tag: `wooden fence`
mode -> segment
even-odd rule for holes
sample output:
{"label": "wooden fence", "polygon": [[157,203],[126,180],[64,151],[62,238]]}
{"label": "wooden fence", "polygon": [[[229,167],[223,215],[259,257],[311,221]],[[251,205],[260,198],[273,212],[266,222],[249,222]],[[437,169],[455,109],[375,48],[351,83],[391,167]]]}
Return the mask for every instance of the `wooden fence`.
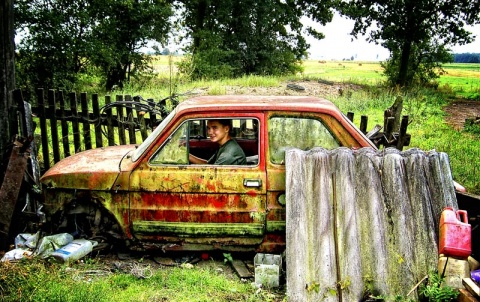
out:
{"label": "wooden fence", "polygon": [[[115,145],[134,144],[140,143],[148,136],[151,131],[166,114],[165,107],[161,107],[151,99],[142,103],[140,98],[129,95],[117,95],[113,102],[111,96],[105,96],[104,105],[100,106],[98,94],[92,94],[89,100],[87,93],[78,94],[71,92],[66,98],[63,91],[49,90],[46,96],[43,89],[37,89],[36,104],[31,104],[31,109],[34,119],[35,127],[40,127],[40,133],[39,152],[38,156],[43,165],[43,170],[49,169],[51,165],[72,154],[89,149]],[[22,91],[16,90],[13,95],[17,105],[23,102]],[[150,108],[156,109],[148,111],[146,104],[151,104]]]}
{"label": "wooden fence", "polygon": [[[72,92],[65,96],[64,92],[59,90],[48,90],[45,96],[45,89],[37,89],[36,101],[31,106],[35,127],[40,126],[40,142],[36,142],[38,151],[39,162],[43,163],[41,170],[46,171],[51,165],[72,154],[89,149],[115,145],[134,144],[140,143],[148,136],[151,131],[167,114],[165,99],[156,102],[152,99],[145,100],[129,95],[116,95],[115,100],[109,95],[105,96],[104,105],[100,106],[98,94],[93,94],[89,97],[86,93],[77,94]],[[394,131],[398,126],[398,115],[388,108],[385,113],[383,126],[377,125],[367,133],[368,116],[361,116],[359,129],[372,140],[377,147],[395,147],[400,150],[409,145],[410,137],[406,132],[408,124],[408,116],[403,116],[399,132]],[[23,103],[23,97],[20,89],[13,92],[17,107],[21,108]],[[348,112],[347,117],[353,122],[354,112]],[[174,107],[176,100],[172,98]]]}

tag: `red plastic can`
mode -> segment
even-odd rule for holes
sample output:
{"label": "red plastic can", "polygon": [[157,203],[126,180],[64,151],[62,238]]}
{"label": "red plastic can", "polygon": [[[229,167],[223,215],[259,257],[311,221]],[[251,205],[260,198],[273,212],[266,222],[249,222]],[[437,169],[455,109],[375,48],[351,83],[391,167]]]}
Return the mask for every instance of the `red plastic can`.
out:
{"label": "red plastic can", "polygon": [[446,256],[461,258],[468,258],[471,253],[471,226],[468,222],[467,212],[463,210],[454,211],[452,207],[446,207],[442,212],[440,220],[439,233],[439,254],[443,254]]}

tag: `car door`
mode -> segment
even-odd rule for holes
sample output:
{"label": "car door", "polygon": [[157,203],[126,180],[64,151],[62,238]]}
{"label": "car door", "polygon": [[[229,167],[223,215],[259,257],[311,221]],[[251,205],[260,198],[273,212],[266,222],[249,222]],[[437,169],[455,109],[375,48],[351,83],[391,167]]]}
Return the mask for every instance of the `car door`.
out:
{"label": "car door", "polygon": [[267,157],[266,162],[268,179],[267,190],[267,212],[266,233],[280,233],[285,232],[285,208],[286,204],[285,197],[285,151],[291,147],[303,150],[309,150],[315,147],[321,147],[327,149],[333,149],[341,146],[354,147],[360,147],[360,143],[343,127],[341,123],[332,116],[327,114],[315,113],[289,112],[269,112],[266,116],[268,134],[266,150]]}
{"label": "car door", "polygon": [[[259,126],[262,115],[250,115],[222,116],[218,115],[184,118],[173,127],[165,140],[157,143],[156,150],[130,174],[130,218],[133,235],[139,239],[156,241],[189,243],[201,248],[202,244],[255,245],[261,243],[264,233],[266,209],[266,183],[265,160],[261,155],[263,147],[260,143],[259,137],[262,130]],[[206,120],[215,118],[232,118],[234,134],[240,145],[249,150],[250,162],[246,165],[197,165],[189,164],[188,157],[190,150],[207,157],[213,146],[209,141],[204,128]],[[252,125],[250,135],[254,130],[254,135],[249,139],[242,137],[242,127]],[[198,150],[203,146],[207,150],[203,154]],[[247,143],[239,142],[243,139],[247,139]],[[252,142],[256,147],[252,148]],[[252,126],[257,125],[255,130]]]}

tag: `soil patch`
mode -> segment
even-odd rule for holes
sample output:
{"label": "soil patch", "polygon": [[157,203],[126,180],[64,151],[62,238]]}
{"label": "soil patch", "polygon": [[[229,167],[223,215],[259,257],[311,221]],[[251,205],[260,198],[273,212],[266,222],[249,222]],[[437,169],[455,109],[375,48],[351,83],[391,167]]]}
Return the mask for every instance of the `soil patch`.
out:
{"label": "soil patch", "polygon": [[444,108],[444,110],[447,114],[445,119],[447,123],[451,125],[454,129],[459,130],[463,129],[465,121],[465,119],[471,118],[480,117],[480,101],[455,100]]}

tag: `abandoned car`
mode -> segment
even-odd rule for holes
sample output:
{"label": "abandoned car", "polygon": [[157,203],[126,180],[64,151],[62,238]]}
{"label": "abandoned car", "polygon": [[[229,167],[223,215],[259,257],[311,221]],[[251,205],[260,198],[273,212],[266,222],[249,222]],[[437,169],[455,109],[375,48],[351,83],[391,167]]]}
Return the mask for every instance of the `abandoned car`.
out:
{"label": "abandoned car", "polygon": [[[44,209],[52,230],[74,233],[81,237],[110,240],[114,238],[129,243],[130,248],[174,250],[209,250],[213,249],[237,251],[282,252],[285,248],[285,149],[291,147],[307,150],[317,146],[329,149],[345,146],[351,148],[376,147],[331,102],[321,98],[298,96],[202,96],[181,102],[140,145],[113,146],[84,151],[63,159],[45,173],[41,179],[44,195]],[[208,121],[226,118],[231,121],[230,133],[245,153],[246,163],[239,165],[189,164],[189,154],[206,159],[210,158],[219,146],[209,138]]]}

